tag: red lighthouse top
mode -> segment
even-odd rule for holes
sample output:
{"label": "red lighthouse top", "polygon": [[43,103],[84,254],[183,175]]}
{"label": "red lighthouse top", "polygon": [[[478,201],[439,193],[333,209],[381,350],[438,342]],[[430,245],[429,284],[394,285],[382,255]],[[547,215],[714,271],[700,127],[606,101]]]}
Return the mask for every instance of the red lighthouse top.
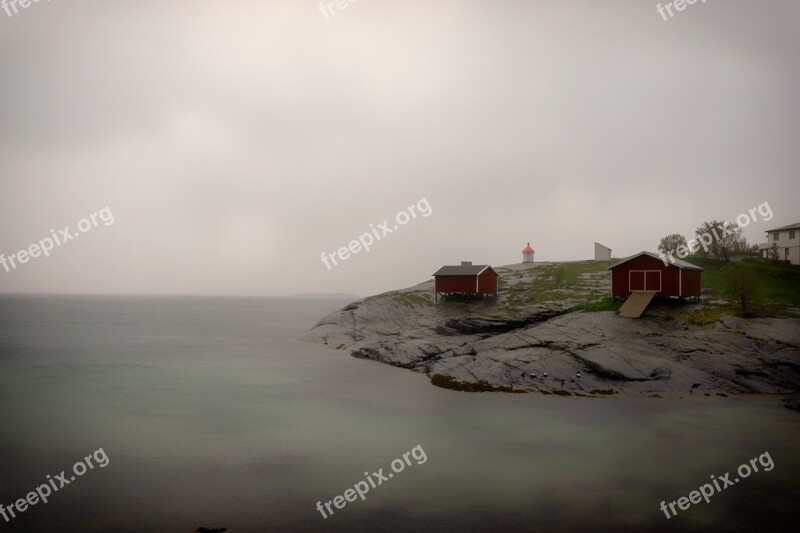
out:
{"label": "red lighthouse top", "polygon": [[523,253],[530,253],[534,252],[534,250],[530,245],[530,243],[527,243],[527,247],[522,250]]}

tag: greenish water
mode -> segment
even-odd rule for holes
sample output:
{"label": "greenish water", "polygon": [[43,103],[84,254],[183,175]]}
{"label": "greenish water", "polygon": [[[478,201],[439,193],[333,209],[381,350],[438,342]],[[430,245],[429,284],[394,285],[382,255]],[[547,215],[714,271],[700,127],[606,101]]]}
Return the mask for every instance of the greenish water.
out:
{"label": "greenish water", "polygon": [[[199,526],[227,527],[229,531],[554,531],[799,530],[800,414],[781,408],[777,398],[697,398],[689,400],[559,398],[536,395],[473,394],[437,389],[423,375],[367,361],[296,340],[322,316],[346,301],[293,299],[2,296],[0,304],[0,501],[6,506],[102,446],[111,463],[92,470],[7,523],[0,517],[0,531],[190,531]],[[672,501],[767,451],[776,465],[770,472],[759,472],[668,520],[658,506],[662,500]],[[316,502],[331,500],[380,467],[387,474],[391,462],[420,444],[428,461],[412,465],[325,520],[316,509]]]}

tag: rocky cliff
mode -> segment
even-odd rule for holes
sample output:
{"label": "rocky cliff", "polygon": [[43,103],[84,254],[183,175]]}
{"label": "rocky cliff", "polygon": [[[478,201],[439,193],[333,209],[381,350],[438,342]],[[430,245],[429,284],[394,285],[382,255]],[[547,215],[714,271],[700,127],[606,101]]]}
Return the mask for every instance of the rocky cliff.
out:
{"label": "rocky cliff", "polygon": [[587,396],[612,395],[679,397],[752,393],[767,394],[792,394],[800,390],[800,320],[788,318],[745,319],[729,316],[702,327],[691,325],[681,317],[706,303],[682,304],[675,302],[656,303],[639,319],[624,319],[612,311],[596,311],[609,307],[610,276],[603,263],[582,263],[511,265],[497,269],[502,278],[499,297],[473,302],[454,301],[434,302],[432,282],[363,299],[323,318],[304,338],[354,355],[428,374],[435,385],[469,391],[489,390]]}

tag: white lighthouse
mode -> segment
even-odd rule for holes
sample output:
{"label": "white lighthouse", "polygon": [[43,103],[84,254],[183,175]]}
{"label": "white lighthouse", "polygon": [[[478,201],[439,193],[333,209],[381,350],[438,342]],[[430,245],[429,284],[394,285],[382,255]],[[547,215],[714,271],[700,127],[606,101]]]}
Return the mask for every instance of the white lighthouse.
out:
{"label": "white lighthouse", "polygon": [[522,251],[523,257],[523,263],[534,263],[534,254],[535,252],[528,242],[527,245]]}

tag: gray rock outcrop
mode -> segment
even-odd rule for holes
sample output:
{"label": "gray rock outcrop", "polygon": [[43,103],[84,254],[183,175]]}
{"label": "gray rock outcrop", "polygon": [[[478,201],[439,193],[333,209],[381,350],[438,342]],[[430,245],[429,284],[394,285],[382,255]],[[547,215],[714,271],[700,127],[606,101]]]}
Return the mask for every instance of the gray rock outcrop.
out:
{"label": "gray rock outcrop", "polygon": [[[304,338],[361,357],[426,373],[435,385],[471,391],[494,390],[500,391],[593,396],[616,394],[638,396],[685,397],[694,395],[791,394],[800,390],[800,319],[772,318],[746,319],[725,316],[708,328],[688,325],[679,315],[688,308],[668,303],[652,307],[640,320],[625,319],[611,311],[581,312],[579,307],[608,294],[607,275],[601,272],[581,276],[586,283],[573,291],[546,284],[554,270],[536,270],[539,265],[513,265],[499,269],[505,282],[499,297],[475,302],[432,302],[432,283],[367,298],[324,317]],[[536,291],[538,279],[541,290],[534,296],[521,297],[522,289]]]}

